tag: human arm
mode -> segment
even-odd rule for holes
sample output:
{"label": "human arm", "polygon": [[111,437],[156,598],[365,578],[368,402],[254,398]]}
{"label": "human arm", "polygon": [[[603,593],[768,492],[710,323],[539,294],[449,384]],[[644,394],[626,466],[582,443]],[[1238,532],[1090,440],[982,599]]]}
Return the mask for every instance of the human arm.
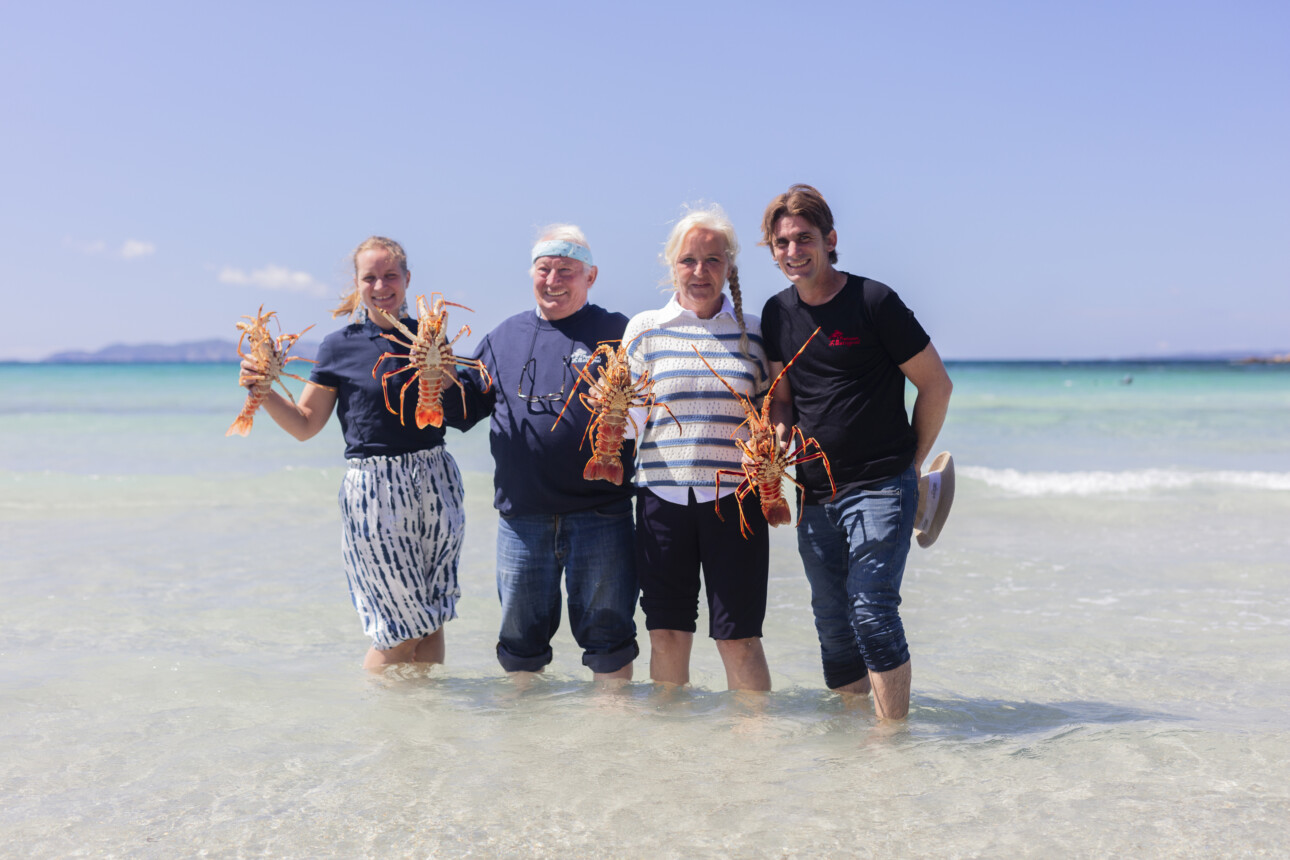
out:
{"label": "human arm", "polygon": [[272,389],[268,392],[262,404],[266,411],[278,425],[301,442],[313,437],[327,424],[337,401],[337,393],[332,390],[309,382],[294,403]]}
{"label": "human arm", "polygon": [[[493,357],[486,338],[470,361],[479,365],[447,368],[451,381],[445,383],[442,395],[442,406],[445,416],[445,424],[464,433],[477,423],[492,414],[498,394],[496,371],[490,370],[487,361]],[[488,373],[487,380],[481,371]]]}
{"label": "human arm", "polygon": [[920,474],[924,463],[944,423],[953,386],[942,360],[933,344],[929,342],[919,353],[898,367],[917,390],[913,411],[912,424],[917,441],[913,464]]}

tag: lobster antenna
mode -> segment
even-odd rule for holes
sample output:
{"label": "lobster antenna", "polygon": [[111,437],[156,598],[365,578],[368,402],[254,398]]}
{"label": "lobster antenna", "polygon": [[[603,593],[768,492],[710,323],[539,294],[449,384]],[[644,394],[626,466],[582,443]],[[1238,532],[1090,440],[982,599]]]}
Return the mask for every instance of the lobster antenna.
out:
{"label": "lobster antenna", "polygon": [[820,332],[821,328],[817,327],[815,331],[809,336],[802,346],[794,356],[782,369],[780,373],[772,384],[766,395],[766,402],[770,401],[773,395],[774,390],[787,371],[807,347],[813,338]]}

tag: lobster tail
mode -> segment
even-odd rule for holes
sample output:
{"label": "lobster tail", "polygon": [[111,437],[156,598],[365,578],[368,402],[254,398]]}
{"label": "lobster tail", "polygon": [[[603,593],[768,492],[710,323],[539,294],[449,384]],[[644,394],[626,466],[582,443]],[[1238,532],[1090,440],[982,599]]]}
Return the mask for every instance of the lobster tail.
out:
{"label": "lobster tail", "polygon": [[238,416],[226,432],[226,436],[237,435],[247,437],[252,427],[253,419],[253,412],[249,413],[243,413]]}
{"label": "lobster tail", "polygon": [[443,425],[444,414],[442,408],[436,403],[422,406],[420,401],[415,413],[415,418],[418,429],[424,429],[426,426],[431,425],[437,428]]}
{"label": "lobster tail", "polygon": [[442,427],[444,418],[441,396],[444,387],[442,379],[436,379],[432,380],[426,371],[422,370],[419,374],[418,397],[417,407],[415,411],[415,419],[418,429],[423,429],[427,426]]}
{"label": "lobster tail", "polygon": [[762,499],[762,512],[769,526],[777,526],[789,523],[792,518],[787,500],[781,495],[771,499],[767,499],[763,488]]}
{"label": "lobster tail", "polygon": [[252,428],[253,418],[265,396],[263,392],[253,389],[248,394],[241,412],[226,432],[226,437],[233,435],[247,436]]}
{"label": "lobster tail", "polygon": [[623,467],[620,459],[606,456],[593,456],[586,465],[583,476],[585,480],[605,480],[617,485],[621,485],[623,478]]}

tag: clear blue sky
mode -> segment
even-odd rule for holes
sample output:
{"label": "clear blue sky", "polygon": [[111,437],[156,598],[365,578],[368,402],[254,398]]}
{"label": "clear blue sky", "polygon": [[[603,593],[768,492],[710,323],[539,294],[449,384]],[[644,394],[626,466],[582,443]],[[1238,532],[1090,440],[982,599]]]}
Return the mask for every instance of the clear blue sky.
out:
{"label": "clear blue sky", "polygon": [[507,315],[531,306],[527,251],[541,224],[571,220],[586,229],[601,271],[592,300],[628,314],[661,304],[659,248],[685,201],[719,201],[733,216],[744,246],[739,266],[751,312],[785,284],[756,235],[764,204],[794,181],[817,184],[835,209],[842,268],[888,282],[905,298],[947,359],[1120,357],[1192,351],[1290,351],[1290,4],[1277,2],[680,3],[489,3],[367,2],[70,3],[53,1],[0,6],[0,246],[8,266],[1,359],[37,360],[59,350],[235,336],[234,322],[264,303],[291,329],[336,327],[327,312],[349,279],[347,253],[368,234],[392,235],[409,249],[413,294],[437,291],[478,311],[451,315],[482,334]]}

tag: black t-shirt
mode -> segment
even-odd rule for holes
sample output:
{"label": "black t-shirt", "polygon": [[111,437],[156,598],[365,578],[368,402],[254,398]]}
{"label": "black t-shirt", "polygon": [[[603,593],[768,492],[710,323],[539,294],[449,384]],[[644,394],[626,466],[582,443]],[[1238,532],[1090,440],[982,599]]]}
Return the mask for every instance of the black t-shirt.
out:
{"label": "black t-shirt", "polygon": [[[807,438],[815,438],[828,458],[839,495],[897,476],[911,465],[917,442],[904,406],[905,377],[899,367],[930,344],[929,336],[893,290],[873,280],[849,274],[846,285],[828,302],[819,306],[806,305],[792,286],[769,299],[762,313],[762,330],[767,356],[771,361],[787,364],[818,327],[822,329],[786,374],[793,393],[794,420]],[[806,503],[817,504],[828,500],[831,491],[823,463],[818,460],[797,467],[798,480],[806,486]]]}

